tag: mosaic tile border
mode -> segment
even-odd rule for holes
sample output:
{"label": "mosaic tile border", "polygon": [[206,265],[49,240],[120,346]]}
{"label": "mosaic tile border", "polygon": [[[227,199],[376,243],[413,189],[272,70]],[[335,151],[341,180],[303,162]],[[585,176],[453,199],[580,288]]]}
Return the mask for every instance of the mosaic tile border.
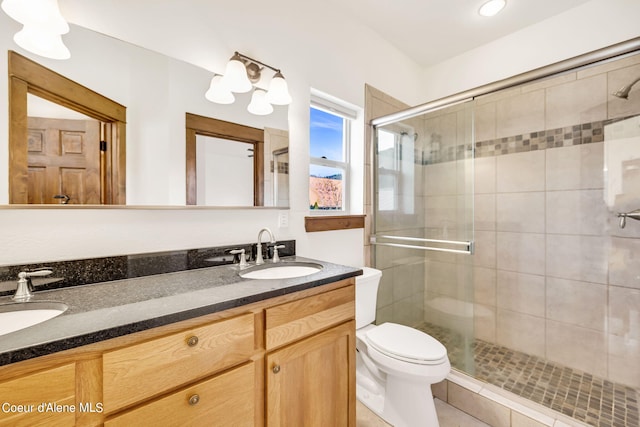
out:
{"label": "mosaic tile border", "polygon": [[632,115],[613,119],[602,120],[547,130],[535,131],[518,135],[475,142],[475,154],[470,144],[462,144],[455,146],[446,146],[440,149],[428,151],[416,149],[415,154],[416,163],[423,165],[435,164],[464,159],[488,157],[540,150],[603,142],[604,138],[604,127],[613,123],[629,119],[638,115]]}
{"label": "mosaic tile border", "polygon": [[[281,174],[289,174],[289,162],[278,162],[278,173]],[[270,162],[270,172],[273,173],[274,171],[274,162],[272,159]]]}
{"label": "mosaic tile border", "polygon": [[[581,371],[550,362],[542,358],[477,339],[469,341],[464,339],[461,335],[444,328],[428,323],[417,327],[443,343],[447,349],[452,366],[470,373],[474,378],[494,385],[580,421],[596,427],[628,427],[640,425],[639,408],[640,390],[603,379]],[[464,356],[468,352],[473,353],[473,361],[470,367]]]}

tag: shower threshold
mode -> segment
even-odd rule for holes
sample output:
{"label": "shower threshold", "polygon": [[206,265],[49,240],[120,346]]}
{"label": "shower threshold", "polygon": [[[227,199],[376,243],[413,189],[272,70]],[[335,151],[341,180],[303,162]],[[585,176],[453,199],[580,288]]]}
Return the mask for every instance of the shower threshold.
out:
{"label": "shower threshold", "polygon": [[[461,335],[436,325],[425,323],[417,328],[436,338],[447,348],[452,367],[471,374],[476,379],[493,385],[579,421],[595,427],[627,427],[640,425],[638,405],[640,390],[603,379],[581,371],[550,362],[542,358],[476,339],[470,342],[465,342]],[[464,367],[469,365],[465,359],[465,345],[473,354],[473,373]]]}

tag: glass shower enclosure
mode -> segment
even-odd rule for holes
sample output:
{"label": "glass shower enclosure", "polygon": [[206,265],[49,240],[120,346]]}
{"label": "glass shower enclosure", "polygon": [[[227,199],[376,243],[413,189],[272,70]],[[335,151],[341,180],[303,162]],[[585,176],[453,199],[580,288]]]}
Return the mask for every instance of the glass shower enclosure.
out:
{"label": "glass shower enclosure", "polygon": [[392,321],[424,330],[446,346],[453,369],[479,380],[593,426],[638,425],[640,390],[640,263],[640,213],[640,37],[371,121],[375,138],[372,175],[374,188],[371,249],[373,265],[383,271],[376,322]]}
{"label": "glass shower enclosure", "polygon": [[378,298],[377,323],[392,322],[407,325],[424,331],[438,339],[449,349],[449,357],[453,366],[470,374],[474,372],[472,348],[474,317],[473,294],[473,271],[474,229],[473,198],[474,172],[473,101],[465,101],[410,116],[375,124],[374,179],[374,222],[371,240],[374,254],[374,266],[383,271]]}

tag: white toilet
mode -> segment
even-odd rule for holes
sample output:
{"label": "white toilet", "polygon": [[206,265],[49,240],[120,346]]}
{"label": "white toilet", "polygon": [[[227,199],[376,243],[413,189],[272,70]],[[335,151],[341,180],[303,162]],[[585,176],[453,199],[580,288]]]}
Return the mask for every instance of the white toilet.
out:
{"label": "white toilet", "polygon": [[373,324],[376,312],[377,291],[382,274],[380,270],[363,267],[364,275],[356,277],[356,384],[357,398],[370,409],[394,427],[439,427],[430,385],[444,380],[450,371],[450,364],[445,347],[438,341],[427,334],[407,326],[391,323],[384,323],[377,326]]}

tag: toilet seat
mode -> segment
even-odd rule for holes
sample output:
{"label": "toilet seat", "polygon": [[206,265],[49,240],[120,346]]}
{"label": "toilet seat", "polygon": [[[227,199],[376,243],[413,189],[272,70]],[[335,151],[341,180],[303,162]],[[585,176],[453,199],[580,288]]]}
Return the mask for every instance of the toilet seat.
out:
{"label": "toilet seat", "polygon": [[368,344],[379,352],[389,357],[399,360],[416,364],[429,365],[434,365],[443,363],[447,358],[447,350],[441,343],[429,335],[425,333],[410,327],[393,323],[383,323],[382,325],[372,328],[366,332],[365,338]]}

